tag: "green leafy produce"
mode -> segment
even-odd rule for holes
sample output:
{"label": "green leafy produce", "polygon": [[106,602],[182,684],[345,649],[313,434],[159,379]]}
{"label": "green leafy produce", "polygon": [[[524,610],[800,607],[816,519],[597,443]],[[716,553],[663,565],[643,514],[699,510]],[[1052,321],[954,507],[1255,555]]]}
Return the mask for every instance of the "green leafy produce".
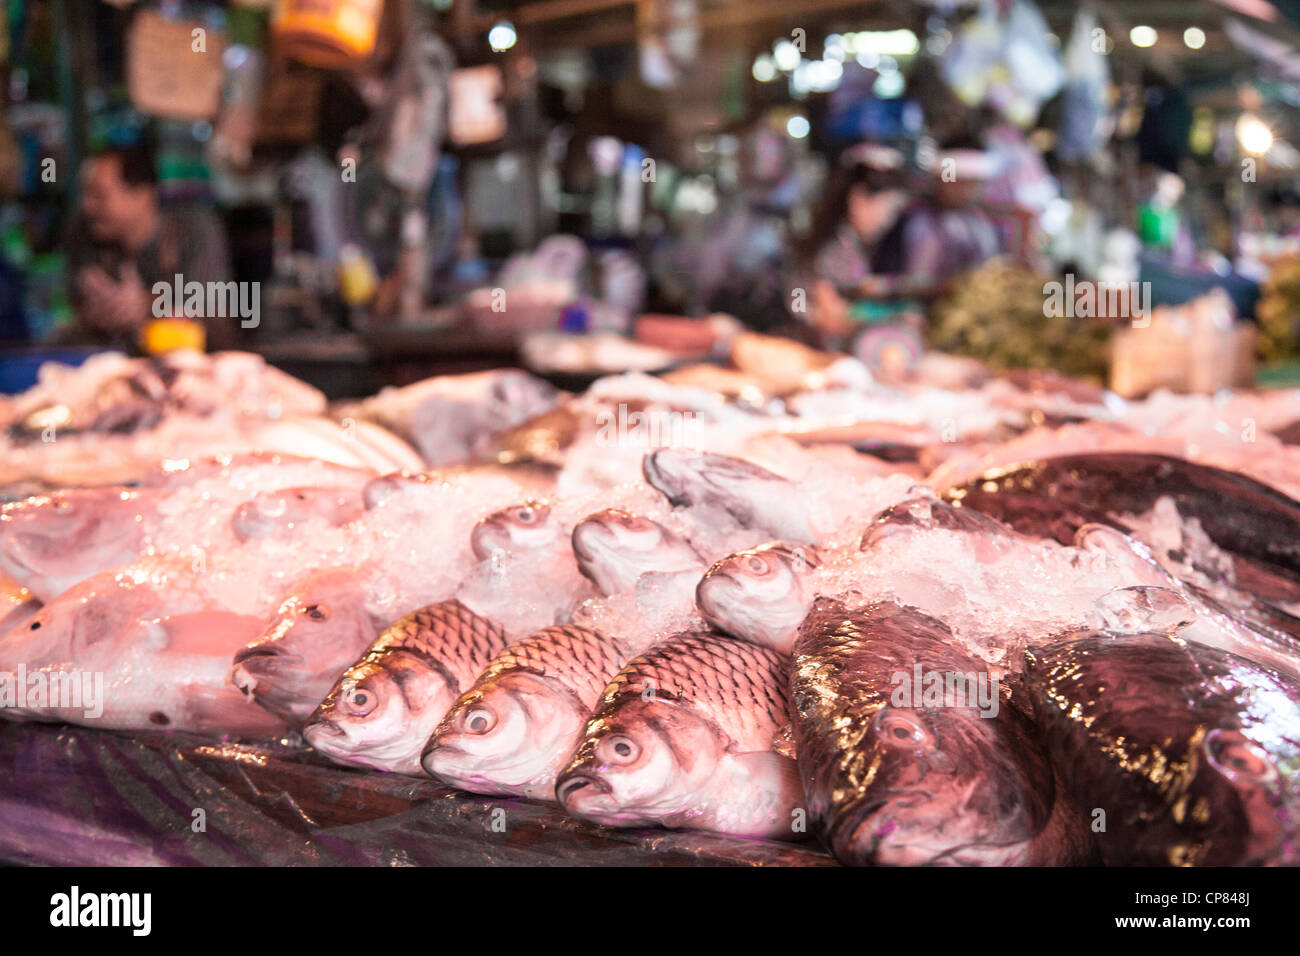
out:
{"label": "green leafy produce", "polygon": [[1274,264],[1261,292],[1261,297],[1256,307],[1256,314],[1259,321],[1259,333],[1256,340],[1257,352],[1261,359],[1271,362],[1283,360],[1300,352],[1300,256],[1280,260]]}
{"label": "green leafy produce", "polygon": [[1047,315],[1044,285],[1051,279],[1005,261],[993,260],[959,278],[949,293],[932,307],[927,337],[929,346],[937,350],[977,358],[995,369],[1025,368],[1054,369],[1074,377],[1103,381],[1107,375],[1109,329],[1103,320]]}

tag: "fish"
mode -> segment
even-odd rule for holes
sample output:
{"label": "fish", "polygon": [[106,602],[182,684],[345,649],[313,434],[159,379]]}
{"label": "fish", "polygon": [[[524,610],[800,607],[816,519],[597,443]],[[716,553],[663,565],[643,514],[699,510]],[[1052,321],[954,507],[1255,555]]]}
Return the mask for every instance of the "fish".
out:
{"label": "fish", "polygon": [[545,550],[558,541],[562,534],[559,522],[553,519],[551,506],[544,501],[531,500],[522,504],[500,509],[480,519],[471,533],[471,546],[474,556],[479,560],[488,560],[497,552],[535,552]]}
{"label": "fish", "polygon": [[302,726],[351,664],[361,657],[387,624],[370,610],[369,591],[375,579],[375,571],[365,567],[344,566],[307,572],[294,585],[259,633],[234,655],[229,680],[232,685],[271,714],[294,726]]}
{"label": "fish", "polygon": [[211,480],[242,492],[270,491],[280,488],[324,485],[360,488],[377,476],[372,469],[341,465],[329,461],[280,453],[254,452],[183,458],[167,458],[142,474],[139,481],[140,488],[172,490]]}
{"label": "fish", "polygon": [[624,644],[590,628],[573,625],[550,626],[512,644],[481,673],[471,688],[456,701],[424,748],[421,763],[428,774],[469,792],[492,795],[517,796],[554,801],[556,778],[579,743],[583,728],[601,693],[632,656]]}
{"label": "fish", "polygon": [[433,377],[401,388],[387,387],[374,396],[339,408],[336,413],[356,419],[372,420],[412,443],[430,468],[459,464],[485,452],[500,433],[554,406],[561,394],[546,382],[518,369],[497,369],[491,371]]}
{"label": "fish", "polygon": [[[819,598],[800,628],[794,651],[790,696],[796,758],[807,799],[806,810],[837,859],[848,865],[1044,865],[1087,861],[1089,854],[1087,824],[1068,801],[1058,799],[1053,769],[1034,735],[1034,727],[984,663],[957,649],[947,625],[914,608],[887,601],[853,609],[833,598]],[[933,677],[954,688],[954,696],[914,697],[916,677]]]}
{"label": "fish", "polygon": [[359,519],[365,510],[361,495],[351,488],[334,486],[290,488],[258,494],[235,510],[231,522],[235,537],[241,542],[293,531],[297,526],[315,520],[323,521],[330,526],[337,527]]}
{"label": "fish", "polygon": [[617,508],[609,508],[586,517],[575,526],[571,536],[572,546],[580,570],[606,597],[634,587],[641,575],[650,572],[672,572],[702,565],[701,558],[687,541],[652,519]]}
{"label": "fish", "polygon": [[[119,730],[174,730],[218,736],[275,737],[288,730],[284,722],[246,701],[225,679],[231,654],[261,630],[261,619],[229,611],[204,590],[202,576],[194,574],[189,565],[161,558],[91,577],[21,621],[0,640],[0,671],[11,683],[25,671],[29,684],[38,672],[51,691],[47,700],[29,700],[28,707],[0,697],[0,717],[53,720]],[[88,706],[87,679],[103,690],[96,706]],[[69,694],[55,699],[51,689],[58,680]],[[80,682],[80,701],[72,688]]]}
{"label": "fish", "polygon": [[1094,836],[1103,861],[1109,865],[1218,866],[1300,863],[1300,683],[1220,649],[1201,646],[1164,633],[1116,635],[1099,629],[1065,633],[1053,642],[1031,648],[1027,656],[1026,679],[1043,737],[1074,801],[1105,823]]}
{"label": "fish", "polygon": [[[45,602],[95,574],[125,565],[154,552],[178,552],[195,547],[209,552],[231,549],[275,520],[285,526],[316,513],[337,525],[359,514],[353,497],[374,475],[364,471],[272,456],[224,456],[216,458],[163,463],[138,487],[114,486],[60,490],[0,506],[0,572],[28,588]],[[318,476],[329,484],[312,484],[305,479]]]}
{"label": "fish", "polygon": [[648,453],[643,460],[643,473],[647,482],[666,497],[673,506],[702,510],[705,514],[729,520],[742,528],[759,528],[774,537],[804,544],[815,543],[820,536],[796,483],[744,459],[686,448],[666,447]]}
{"label": "fish", "polygon": [[582,740],[556,782],[556,797],[569,815],[612,827],[657,826],[700,829],[753,838],[799,839],[796,812],[803,800],[794,761],[777,750],[789,721],[787,706],[788,660],[771,650],[706,632],[687,632],[666,641],[628,663],[603,692],[584,729]]}
{"label": "fish", "polygon": [[42,602],[35,598],[28,589],[7,578],[0,577],[0,637],[9,632],[16,625],[40,609]]}
{"label": "fish", "polygon": [[561,404],[533,416],[496,436],[487,454],[489,458],[500,464],[532,463],[553,467],[563,466],[565,452],[578,438],[583,426],[581,417],[569,405]]}
{"label": "fish", "polygon": [[412,508],[435,499],[438,483],[432,476],[423,473],[395,472],[377,477],[365,484],[362,491],[363,502],[367,510],[383,507],[403,507]]}
{"label": "fish", "polygon": [[1123,519],[1149,513],[1163,497],[1171,498],[1182,516],[1195,519],[1213,544],[1234,556],[1239,581],[1249,575],[1251,588],[1266,597],[1300,601],[1300,502],[1247,476],[1165,455],[1109,452],[1058,456],[995,470],[946,491],[945,498],[1001,520],[1024,533],[1053,537],[1066,544],[1084,523],[1118,524],[1119,530],[1132,531],[1132,522]]}
{"label": "fish", "polygon": [[[1143,632],[1147,631],[1178,632],[1179,637],[1235,654],[1293,677],[1300,677],[1300,639],[1279,620],[1281,613],[1261,614],[1258,605],[1229,607],[1202,588],[1185,583],[1167,569],[1145,545],[1108,525],[1086,524],[1076,533],[1076,545],[1086,552],[1105,554],[1121,566],[1135,584],[1098,599],[1100,630]],[[1128,595],[1149,595],[1159,595],[1159,600],[1183,619],[1173,627],[1149,617],[1143,608],[1124,598]]]}
{"label": "fish", "polygon": [[42,600],[48,601],[94,574],[135,561],[143,549],[146,532],[156,526],[160,494],[148,490],[114,487],[66,490],[32,497],[0,506],[0,573],[21,584]]}
{"label": "fish", "polygon": [[384,630],[359,660],[349,667],[324,698],[303,729],[303,736],[314,749],[338,763],[415,776],[422,776],[421,757],[426,743],[455,701],[493,659],[508,647],[508,638],[501,626],[475,614],[458,601],[448,600],[427,606],[402,617]]}
{"label": "fish", "polygon": [[809,573],[820,565],[821,557],[818,548],[776,542],[728,555],[712,565],[696,587],[696,605],[706,621],[725,633],[788,655],[792,652],[794,640],[813,598]]}

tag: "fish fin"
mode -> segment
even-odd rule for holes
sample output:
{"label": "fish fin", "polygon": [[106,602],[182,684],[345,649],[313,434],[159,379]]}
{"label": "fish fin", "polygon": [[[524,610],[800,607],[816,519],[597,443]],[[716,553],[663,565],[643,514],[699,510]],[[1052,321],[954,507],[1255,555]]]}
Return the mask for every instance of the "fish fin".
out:
{"label": "fish fin", "polygon": [[184,702],[184,715],[168,715],[164,710],[154,711],[162,718],[154,719],[151,715],[151,723],[164,729],[171,725],[182,729],[231,734],[237,736],[252,736],[275,737],[287,731],[289,727],[282,720],[265,710],[232,686],[215,687],[205,683],[190,683],[178,687],[178,698]]}
{"label": "fish fin", "polygon": [[262,618],[218,610],[209,610],[172,615],[161,619],[162,634],[158,634],[159,650],[164,648],[173,653],[222,656],[227,658],[236,651],[256,639],[266,627]]}
{"label": "fish fin", "polygon": [[806,803],[802,783],[796,762],[791,758],[770,750],[731,754],[728,759],[733,765],[735,781],[746,791],[745,810],[752,815],[748,823],[751,828],[744,835],[786,840],[801,840],[807,835],[801,827],[807,814],[800,812]]}
{"label": "fish fin", "polygon": [[776,734],[773,741],[772,750],[776,753],[791,760],[796,759],[796,747],[793,736],[793,723],[787,722]]}

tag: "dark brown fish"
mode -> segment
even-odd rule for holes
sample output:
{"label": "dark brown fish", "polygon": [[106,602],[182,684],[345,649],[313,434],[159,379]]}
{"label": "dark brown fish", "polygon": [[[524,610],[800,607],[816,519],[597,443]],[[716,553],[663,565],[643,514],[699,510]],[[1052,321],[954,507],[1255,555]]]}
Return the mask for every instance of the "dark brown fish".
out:
{"label": "dark brown fish", "polygon": [[1031,650],[1027,676],[1041,730],[1068,791],[1079,805],[1093,814],[1097,845],[1106,863],[1125,865],[1227,865],[1300,863],[1300,684],[1230,653],[1159,634],[1118,635],[1085,631]]}
{"label": "dark brown fish", "polygon": [[577,438],[581,430],[581,420],[574,410],[565,405],[560,405],[537,415],[501,434],[495,442],[491,458],[501,464],[533,463],[557,467],[563,464],[564,452]]}
{"label": "dark brown fish", "polygon": [[[913,608],[886,603],[855,611],[836,601],[819,599],[806,619],[796,642],[791,697],[795,744],[809,812],[836,856],[846,864],[1035,865],[1086,861],[1089,851],[1087,827],[1073,808],[1058,798],[1052,770],[1029,722],[983,663],[954,648],[948,627]],[[983,694],[972,685],[983,680]]]}
{"label": "dark brown fish", "polygon": [[1240,474],[1167,456],[1139,453],[1108,452],[1059,456],[997,470],[945,492],[949,499],[996,518],[1025,533],[1053,537],[1068,545],[1081,525],[1092,522],[1108,523],[1127,531],[1122,516],[1142,515],[1151,510],[1160,497],[1171,497],[1182,516],[1198,520],[1205,533],[1219,547],[1238,559],[1239,572],[1256,576],[1259,586],[1269,580],[1274,597],[1300,598],[1300,504],[1273,488]]}

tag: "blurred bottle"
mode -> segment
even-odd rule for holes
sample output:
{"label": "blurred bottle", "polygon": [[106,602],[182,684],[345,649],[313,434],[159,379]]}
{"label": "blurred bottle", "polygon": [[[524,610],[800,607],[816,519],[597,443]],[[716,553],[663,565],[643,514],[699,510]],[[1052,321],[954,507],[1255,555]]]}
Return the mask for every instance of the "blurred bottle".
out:
{"label": "blurred bottle", "polygon": [[357,307],[367,303],[375,296],[378,286],[378,279],[374,265],[368,256],[356,244],[348,243],[341,246],[337,270],[340,295],[346,305],[350,307]]}

